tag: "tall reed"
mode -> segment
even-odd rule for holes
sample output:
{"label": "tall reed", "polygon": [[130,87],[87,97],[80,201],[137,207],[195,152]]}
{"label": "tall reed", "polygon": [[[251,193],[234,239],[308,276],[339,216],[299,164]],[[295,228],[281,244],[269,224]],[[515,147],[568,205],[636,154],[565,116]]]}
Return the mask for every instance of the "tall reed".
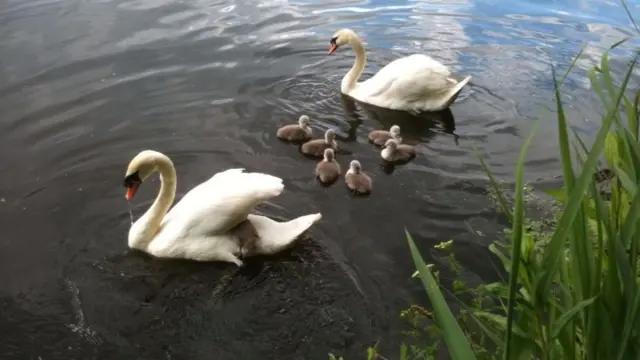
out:
{"label": "tall reed", "polygon": [[[525,157],[537,125],[526,140],[517,161],[514,207],[508,206],[507,196],[480,157],[501,208],[513,224],[507,241],[494,243],[490,248],[500,259],[509,276],[508,283],[494,286],[506,290],[497,292],[498,311],[490,314],[483,310],[470,308],[468,313],[497,351],[491,358],[508,360],[517,359],[600,359],[608,360],[640,359],[640,190],[640,145],[639,141],[640,91],[629,92],[627,86],[640,52],[636,51],[621,82],[615,83],[609,64],[609,52],[629,39],[623,39],[605,52],[599,64],[587,72],[592,86],[601,100],[604,112],[600,128],[590,149],[568,126],[560,95],[560,87],[566,75],[559,80],[553,72],[559,146],[564,180],[563,188],[547,192],[563,205],[556,215],[556,223],[549,238],[525,230],[524,184],[523,175]],[[432,306],[435,320],[442,331],[444,340],[452,360],[475,360],[478,354],[446,303],[436,280],[419,253],[411,236],[406,233],[411,253]],[[611,197],[605,198],[599,185],[603,177],[609,184]],[[604,153],[606,169],[599,169],[599,161]],[[640,35],[640,30],[623,2],[624,7]],[[567,72],[573,68],[578,55]]]}

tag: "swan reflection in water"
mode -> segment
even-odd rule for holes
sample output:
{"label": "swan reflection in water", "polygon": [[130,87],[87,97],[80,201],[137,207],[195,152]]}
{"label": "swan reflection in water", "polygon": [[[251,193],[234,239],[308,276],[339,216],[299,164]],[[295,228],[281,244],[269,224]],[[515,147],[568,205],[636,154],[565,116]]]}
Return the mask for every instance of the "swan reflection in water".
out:
{"label": "swan reflection in water", "polygon": [[[455,119],[450,108],[435,112],[425,112],[415,115],[407,112],[383,108],[364,103],[359,102],[347,95],[341,94],[341,101],[346,114],[349,118],[346,122],[351,126],[347,131],[347,136],[343,141],[356,141],[357,128],[362,124],[365,118],[377,121],[380,125],[377,129],[389,130],[394,125],[398,125],[401,129],[403,143],[414,146],[429,141],[439,133],[451,134],[456,145],[459,145],[459,137],[455,132]],[[390,174],[395,170],[396,165],[386,162],[381,159],[381,167],[385,173]]]}

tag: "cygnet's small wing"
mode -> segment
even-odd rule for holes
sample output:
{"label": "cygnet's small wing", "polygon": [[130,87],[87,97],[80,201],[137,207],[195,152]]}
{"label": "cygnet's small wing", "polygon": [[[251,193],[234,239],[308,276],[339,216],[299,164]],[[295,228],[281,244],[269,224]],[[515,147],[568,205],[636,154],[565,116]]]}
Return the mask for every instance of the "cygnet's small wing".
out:
{"label": "cygnet's small wing", "polygon": [[353,190],[359,193],[367,193],[371,191],[372,187],[372,182],[370,177],[364,173],[357,174],[353,173],[346,176],[346,183],[349,189]]}
{"label": "cygnet's small wing", "polygon": [[386,141],[392,137],[390,132],[385,130],[374,130],[369,134],[368,139],[376,145],[381,146],[385,145]]}
{"label": "cygnet's small wing", "polygon": [[339,163],[336,161],[326,162],[328,161],[320,161],[316,167],[316,174],[321,181],[325,183],[332,182],[336,180],[340,175],[341,171]]}
{"label": "cygnet's small wing", "polygon": [[301,148],[302,152],[308,155],[318,157],[323,157],[325,149],[330,147],[325,141],[324,139],[315,139],[302,144]]}
{"label": "cygnet's small wing", "polygon": [[288,125],[282,127],[277,130],[276,136],[281,139],[292,141],[301,141],[310,138],[310,135],[302,128],[296,124]]}

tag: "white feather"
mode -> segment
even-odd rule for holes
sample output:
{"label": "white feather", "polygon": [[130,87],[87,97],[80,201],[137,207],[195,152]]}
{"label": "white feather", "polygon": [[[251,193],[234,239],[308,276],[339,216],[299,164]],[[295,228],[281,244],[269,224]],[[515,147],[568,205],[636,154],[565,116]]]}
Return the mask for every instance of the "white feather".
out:
{"label": "white feather", "polygon": [[[154,228],[150,219],[167,210],[169,203],[162,211],[160,206],[152,205],[148,212],[132,225],[129,235],[129,243],[131,247],[137,248],[157,257],[190,259],[200,261],[227,261],[242,265],[237,256],[241,253],[241,242],[230,230],[241,222],[247,219],[251,222],[259,236],[255,249],[255,254],[273,254],[286,248],[301,234],[322,217],[320,213],[302,216],[287,222],[280,223],[265,217],[249,214],[255,206],[280,194],[285,190],[281,178],[261,173],[248,173],[241,169],[230,169],[216,174],[190,191],[163,217],[159,225]],[[151,159],[136,160],[140,163],[161,163],[165,165],[158,166],[163,181],[173,176],[169,181],[174,188],[165,192],[175,191],[175,173],[171,162],[165,155],[154,152]],[[156,202],[165,202],[171,197],[161,191]]]}
{"label": "white feather", "polygon": [[470,80],[472,76],[468,76],[459,82],[451,76],[451,72],[445,65],[426,55],[420,54],[411,55],[394,60],[381,69],[371,78],[362,82],[357,81],[366,63],[366,57],[364,46],[356,34],[351,29],[343,29],[333,34],[339,44],[350,44],[356,52],[356,61],[353,67],[344,77],[341,84],[341,92],[354,98],[359,101],[384,108],[408,111],[414,113],[424,111],[438,111],[447,108],[456,100],[462,89]]}

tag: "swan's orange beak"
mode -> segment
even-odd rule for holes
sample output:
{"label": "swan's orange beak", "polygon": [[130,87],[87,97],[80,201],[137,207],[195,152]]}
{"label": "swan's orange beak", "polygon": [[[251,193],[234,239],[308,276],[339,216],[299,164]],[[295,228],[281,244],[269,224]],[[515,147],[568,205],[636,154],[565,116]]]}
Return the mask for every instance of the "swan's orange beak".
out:
{"label": "swan's orange beak", "polygon": [[125,197],[127,201],[131,201],[132,199],[135,195],[138,189],[139,185],[140,184],[132,184],[131,187],[128,187],[127,190]]}
{"label": "swan's orange beak", "polygon": [[337,49],[339,47],[335,44],[330,44],[329,51],[329,53],[327,54],[332,55]]}

